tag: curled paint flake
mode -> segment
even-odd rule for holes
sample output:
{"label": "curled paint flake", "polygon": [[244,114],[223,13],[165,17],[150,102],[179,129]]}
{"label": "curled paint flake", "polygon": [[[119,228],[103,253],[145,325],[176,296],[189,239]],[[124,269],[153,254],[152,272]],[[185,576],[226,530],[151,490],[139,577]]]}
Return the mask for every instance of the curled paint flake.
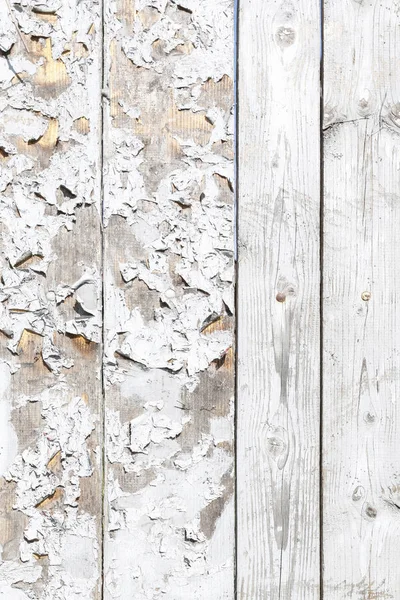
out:
{"label": "curled paint flake", "polygon": [[[41,575],[42,569],[40,566],[34,565],[21,565],[11,561],[3,560],[0,565],[0,576],[1,586],[10,585],[23,581],[27,583],[33,583],[37,581]],[[6,598],[13,598],[13,596],[11,595]],[[15,588],[11,588],[11,590],[15,590]]]}
{"label": "curled paint flake", "polygon": [[77,281],[70,285],[63,284],[58,286],[54,293],[54,297],[57,305],[62,303],[68,297],[73,296],[80,310],[78,315],[75,319],[66,321],[58,320],[58,328],[72,335],[80,335],[89,341],[99,343],[101,338],[101,291],[100,276],[96,267],[87,267],[83,266],[84,273]]}
{"label": "curled paint flake", "polygon": [[9,11],[9,8],[6,2],[2,2],[0,5],[0,50],[4,53],[8,53],[15,42],[16,42],[17,38],[14,24]]}
{"label": "curled paint flake", "polygon": [[[190,417],[175,408],[172,412],[175,418],[173,418],[164,412],[147,409],[143,414],[128,422],[121,423],[119,412],[110,410],[106,410],[107,436],[107,456],[110,463],[118,462],[123,465],[125,471],[139,473],[163,464],[173,456],[179,452],[179,446],[175,440],[181,433],[185,424],[189,423]],[[148,451],[158,445],[157,456],[151,456]]]}
{"label": "curled paint flake", "polygon": [[0,135],[4,141],[4,139],[8,139],[12,140],[17,137],[21,137],[26,142],[36,141],[41,137],[42,137],[48,125],[48,120],[39,115],[28,110],[18,109],[7,107],[1,112],[0,127]]}
{"label": "curled paint flake", "polygon": [[172,439],[177,437],[182,431],[182,424],[171,420],[167,415],[160,413],[156,413],[152,415],[148,413],[145,413],[130,422],[130,450],[134,453],[143,453],[148,445],[152,442],[158,444],[167,438]]}
{"label": "curled paint flake", "polygon": [[104,216],[105,224],[107,224],[111,215],[116,214],[127,218],[129,222],[133,221],[136,210],[139,201],[148,199],[148,195],[146,191],[143,176],[140,172],[139,168],[143,161],[139,154],[144,146],[143,142],[127,130],[120,129],[112,131],[112,136],[110,140],[113,150],[110,160],[106,163],[104,176],[105,186],[105,212]]}
{"label": "curled paint flake", "polygon": [[135,107],[131,107],[122,99],[121,98],[118,102],[125,114],[134,119],[139,120],[141,112],[139,108]]}
{"label": "curled paint flake", "polygon": [[200,527],[200,519],[197,517],[185,526],[185,540],[191,542],[198,543],[202,543],[205,541],[205,537]]}
{"label": "curled paint flake", "polygon": [[42,349],[42,357],[44,362],[49,369],[54,373],[59,374],[61,370],[61,368],[65,368],[69,369],[73,367],[74,363],[72,359],[65,358],[60,351],[52,342],[49,338],[45,337],[43,340]]}

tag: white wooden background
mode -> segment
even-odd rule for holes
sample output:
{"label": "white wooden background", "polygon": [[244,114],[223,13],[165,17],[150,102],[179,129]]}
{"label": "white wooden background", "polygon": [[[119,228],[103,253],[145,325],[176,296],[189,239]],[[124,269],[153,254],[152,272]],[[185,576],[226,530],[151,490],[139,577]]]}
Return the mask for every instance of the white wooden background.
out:
{"label": "white wooden background", "polygon": [[400,275],[400,71],[400,3],[396,0],[281,0],[201,0],[0,0],[0,600],[371,600],[400,598],[400,577],[397,556],[400,537],[400,307],[398,300]]}

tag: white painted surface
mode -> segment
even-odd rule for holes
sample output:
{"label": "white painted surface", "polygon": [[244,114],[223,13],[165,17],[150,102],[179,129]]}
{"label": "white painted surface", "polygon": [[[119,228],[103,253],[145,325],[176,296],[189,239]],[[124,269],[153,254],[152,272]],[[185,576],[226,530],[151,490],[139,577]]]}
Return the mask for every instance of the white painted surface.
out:
{"label": "white painted surface", "polygon": [[399,173],[399,75],[397,66],[399,6],[390,0],[363,2],[329,0],[325,3],[324,134],[324,340],[324,443],[323,462],[324,484],[324,600],[341,600],[345,597],[380,598],[400,598],[397,555],[399,534],[399,469],[400,439],[399,400],[400,384],[399,357],[400,353],[399,318],[400,245],[398,232],[400,220]]}
{"label": "white painted surface", "polygon": [[16,456],[18,448],[18,441],[16,432],[10,420],[11,414],[11,400],[8,395],[11,379],[10,366],[5,362],[0,363],[0,452],[0,476],[3,477],[6,473],[13,462]]}
{"label": "white painted surface", "polygon": [[319,105],[320,18],[318,1],[276,2],[261,0],[241,0],[239,16],[239,139],[238,324],[237,454],[238,532],[237,598],[241,600],[316,600],[319,596],[319,212],[320,208]]}

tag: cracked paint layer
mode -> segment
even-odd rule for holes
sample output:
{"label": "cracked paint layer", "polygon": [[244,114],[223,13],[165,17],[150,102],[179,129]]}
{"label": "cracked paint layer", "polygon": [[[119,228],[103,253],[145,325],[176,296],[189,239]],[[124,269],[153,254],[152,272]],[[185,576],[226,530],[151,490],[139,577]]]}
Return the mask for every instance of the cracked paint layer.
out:
{"label": "cracked paint layer", "polygon": [[105,595],[106,599],[233,599],[233,362],[232,358],[233,298],[233,4],[232,0],[137,0],[133,3],[105,2],[105,168],[104,172],[105,258],[104,276],[105,316],[104,378],[106,389],[106,484]]}
{"label": "cracked paint layer", "polygon": [[100,597],[101,457],[98,449],[101,341],[100,218],[99,186],[101,65],[100,30],[100,5],[94,0],[22,0],[14,3],[4,2],[0,4],[0,318],[0,403],[1,429],[0,456],[0,596],[12,600],[62,600],[95,599]]}

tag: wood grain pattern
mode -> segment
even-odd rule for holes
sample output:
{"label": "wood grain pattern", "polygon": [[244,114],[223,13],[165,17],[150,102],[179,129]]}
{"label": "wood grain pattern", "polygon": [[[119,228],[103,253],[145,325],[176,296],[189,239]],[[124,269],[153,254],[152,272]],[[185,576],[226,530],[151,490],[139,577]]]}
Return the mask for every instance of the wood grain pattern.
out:
{"label": "wood grain pattern", "polygon": [[233,302],[233,114],[233,2],[229,0],[138,0],[105,3],[105,92],[108,98],[105,117],[105,353],[107,482],[105,503],[106,520],[104,597],[137,600],[168,598],[175,600],[234,599],[233,428],[233,365],[232,356]]}
{"label": "wood grain pattern", "polygon": [[[94,0],[55,3],[27,0],[22,4],[0,3],[0,597],[9,600],[235,600],[397,599],[400,595],[396,550],[400,524],[399,415],[400,372],[399,243],[400,79],[397,71],[399,7],[397,0],[324,0],[323,223],[320,219],[320,0],[241,0],[239,13],[238,216],[237,420],[235,433],[233,134],[234,0],[105,0],[103,7]],[[320,462],[322,466],[322,578],[320,560]],[[323,329],[320,333],[320,268],[323,263]],[[320,453],[321,375],[323,384],[322,457]],[[234,471],[234,433],[237,437],[237,475]],[[235,582],[235,533],[238,545]]]}
{"label": "wood grain pattern", "polygon": [[0,597],[9,600],[82,600],[100,598],[101,508],[101,458],[99,433],[101,394],[100,168],[100,5],[94,0],[48,4],[32,0],[22,4],[0,3],[0,271],[0,338]]}
{"label": "wood grain pattern", "polygon": [[319,1],[269,2],[262,0],[241,0],[239,16],[239,207],[238,339],[237,440],[238,544],[237,587],[239,600],[313,600],[319,598],[319,249],[319,204],[320,200],[319,161],[319,70],[320,48]]}
{"label": "wood grain pattern", "polygon": [[398,403],[400,388],[399,356],[400,352],[399,329],[400,318],[399,287],[400,275],[398,226],[400,219],[399,172],[400,156],[399,145],[400,121],[398,51],[399,4],[388,0],[365,2],[326,0],[325,5],[324,134],[324,337],[324,456],[324,599],[329,600],[352,598],[399,598],[400,594],[397,559],[399,532],[399,483],[400,425]]}

